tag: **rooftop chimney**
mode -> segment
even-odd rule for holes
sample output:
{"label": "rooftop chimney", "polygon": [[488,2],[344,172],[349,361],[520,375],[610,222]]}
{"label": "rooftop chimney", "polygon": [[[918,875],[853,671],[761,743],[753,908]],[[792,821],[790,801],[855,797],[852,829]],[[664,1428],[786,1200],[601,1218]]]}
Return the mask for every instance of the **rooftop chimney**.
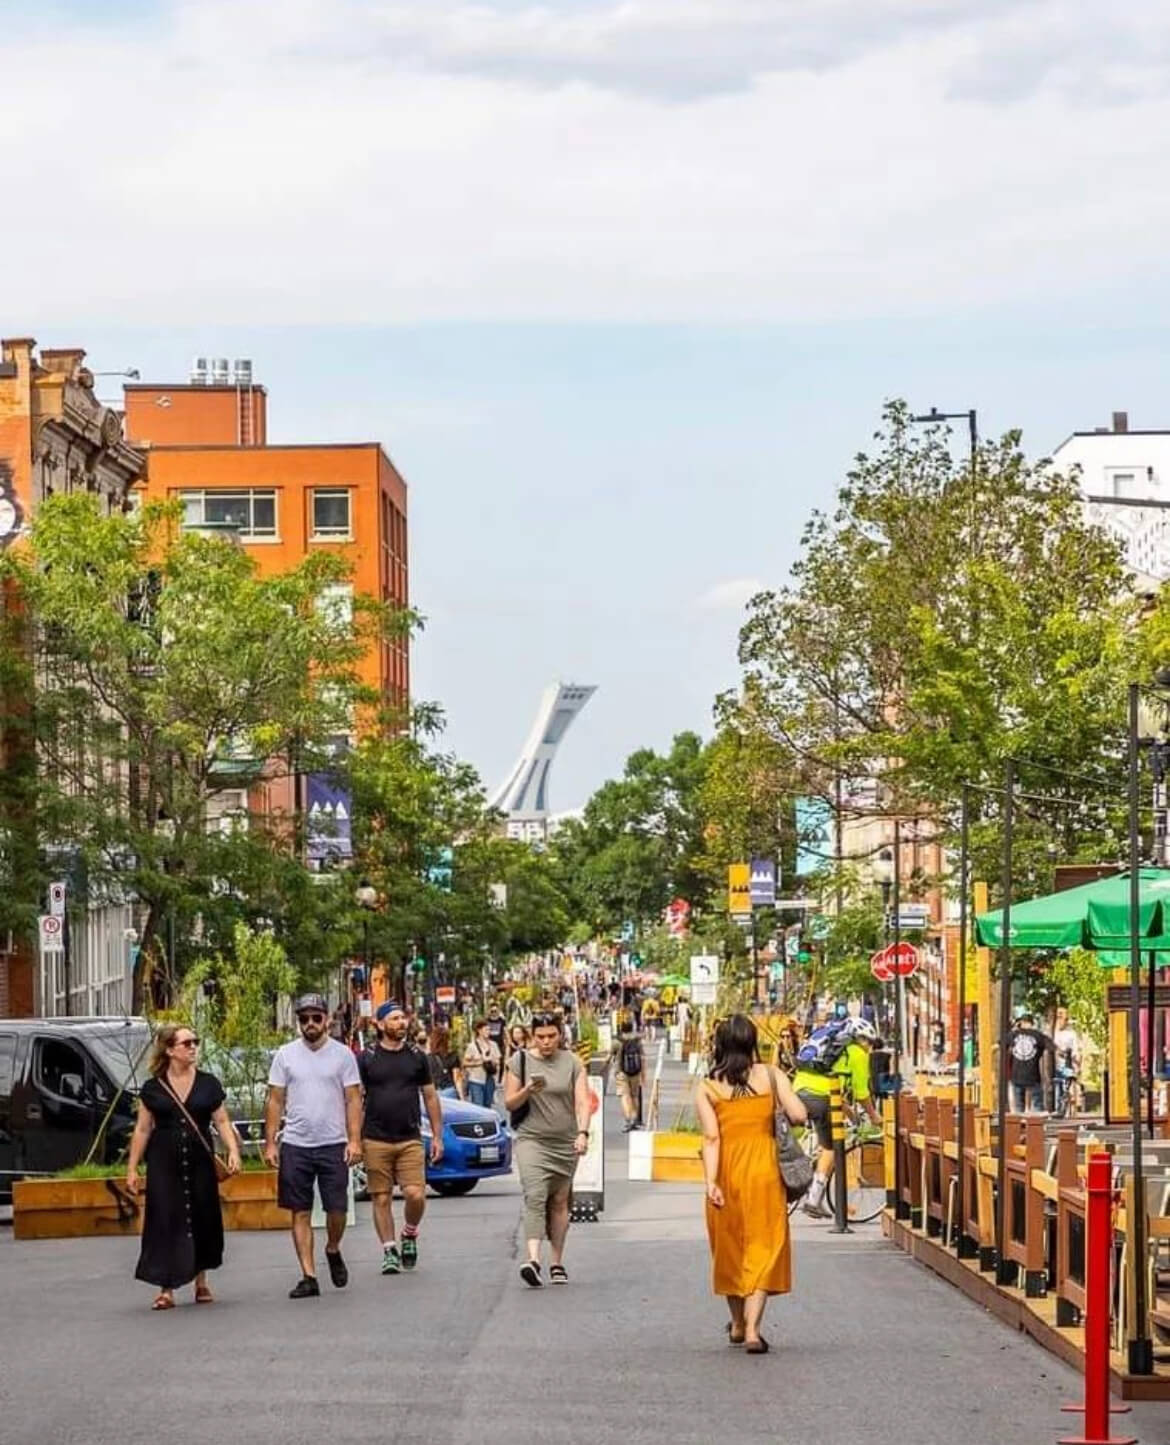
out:
{"label": "rooftop chimney", "polygon": [[1112,415],[1112,429],[1115,434],[1123,434],[1128,432],[1128,413],[1124,411],[1114,411]]}

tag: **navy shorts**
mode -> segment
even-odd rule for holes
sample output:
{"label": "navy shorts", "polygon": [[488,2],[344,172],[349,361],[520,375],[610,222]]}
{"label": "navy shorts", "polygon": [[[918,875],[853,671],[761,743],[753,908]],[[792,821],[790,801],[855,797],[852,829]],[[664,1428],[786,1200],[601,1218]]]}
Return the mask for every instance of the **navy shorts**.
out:
{"label": "navy shorts", "polygon": [[277,1200],[280,1207],[296,1212],[309,1212],[313,1205],[313,1184],[317,1182],[324,1211],[329,1214],[342,1214],[347,1212],[349,1169],[345,1161],[346,1144],[306,1147],[281,1144],[279,1156]]}

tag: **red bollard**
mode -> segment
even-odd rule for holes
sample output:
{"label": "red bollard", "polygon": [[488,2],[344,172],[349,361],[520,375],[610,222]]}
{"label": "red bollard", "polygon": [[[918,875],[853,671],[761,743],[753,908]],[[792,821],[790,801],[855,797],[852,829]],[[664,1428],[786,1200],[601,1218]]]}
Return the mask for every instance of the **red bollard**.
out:
{"label": "red bollard", "polygon": [[[1136,1437],[1112,1436],[1109,1432],[1109,1328],[1111,1312],[1111,1285],[1113,1234],[1112,1159],[1108,1153],[1095,1153],[1089,1157],[1086,1184],[1086,1241],[1084,1406],[1063,1406],[1066,1411],[1084,1413],[1084,1434],[1060,1439],[1059,1445],[1137,1445]],[[1125,1413],[1129,1407],[1113,1407],[1113,1413]]]}

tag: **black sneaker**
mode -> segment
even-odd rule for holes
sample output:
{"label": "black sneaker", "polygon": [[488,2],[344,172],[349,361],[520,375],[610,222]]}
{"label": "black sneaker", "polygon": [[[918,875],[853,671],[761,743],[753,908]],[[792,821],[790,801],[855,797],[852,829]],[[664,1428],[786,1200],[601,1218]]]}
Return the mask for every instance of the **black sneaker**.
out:
{"label": "black sneaker", "polygon": [[391,1245],[384,1248],[381,1269],[382,1275],[396,1275],[401,1272],[402,1264],[397,1246]]}
{"label": "black sneaker", "polygon": [[289,1293],[289,1299],[297,1299],[309,1297],[316,1297],[320,1295],[319,1283],[315,1277],[305,1275]]}
{"label": "black sneaker", "polygon": [[520,1270],[521,1278],[531,1288],[543,1288],[543,1282],[540,1263],[533,1261],[527,1261]]}
{"label": "black sneaker", "polygon": [[401,1242],[401,1260],[403,1269],[408,1271],[414,1269],[418,1261],[418,1247],[417,1236],[403,1236]]}
{"label": "black sneaker", "polygon": [[335,1253],[326,1249],[325,1256],[330,1274],[331,1281],[336,1288],[344,1288],[348,1282],[348,1270],[339,1250]]}

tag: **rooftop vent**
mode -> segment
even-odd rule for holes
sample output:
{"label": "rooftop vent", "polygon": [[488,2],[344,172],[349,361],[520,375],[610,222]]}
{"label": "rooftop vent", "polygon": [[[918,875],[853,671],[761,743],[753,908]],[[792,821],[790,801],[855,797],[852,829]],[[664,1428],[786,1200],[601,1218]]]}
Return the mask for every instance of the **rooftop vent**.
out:
{"label": "rooftop vent", "polygon": [[195,385],[207,385],[209,380],[209,366],[207,357],[196,357],[193,362],[190,374],[190,382]]}
{"label": "rooftop vent", "polygon": [[1112,415],[1112,429],[1115,434],[1123,434],[1128,432],[1128,413],[1125,411],[1114,411]]}
{"label": "rooftop vent", "polygon": [[214,385],[230,385],[230,371],[228,358],[218,357],[212,360],[212,380]]}
{"label": "rooftop vent", "polygon": [[234,381],[237,386],[248,387],[252,385],[253,374],[252,363],[251,359],[236,358],[233,364]]}

